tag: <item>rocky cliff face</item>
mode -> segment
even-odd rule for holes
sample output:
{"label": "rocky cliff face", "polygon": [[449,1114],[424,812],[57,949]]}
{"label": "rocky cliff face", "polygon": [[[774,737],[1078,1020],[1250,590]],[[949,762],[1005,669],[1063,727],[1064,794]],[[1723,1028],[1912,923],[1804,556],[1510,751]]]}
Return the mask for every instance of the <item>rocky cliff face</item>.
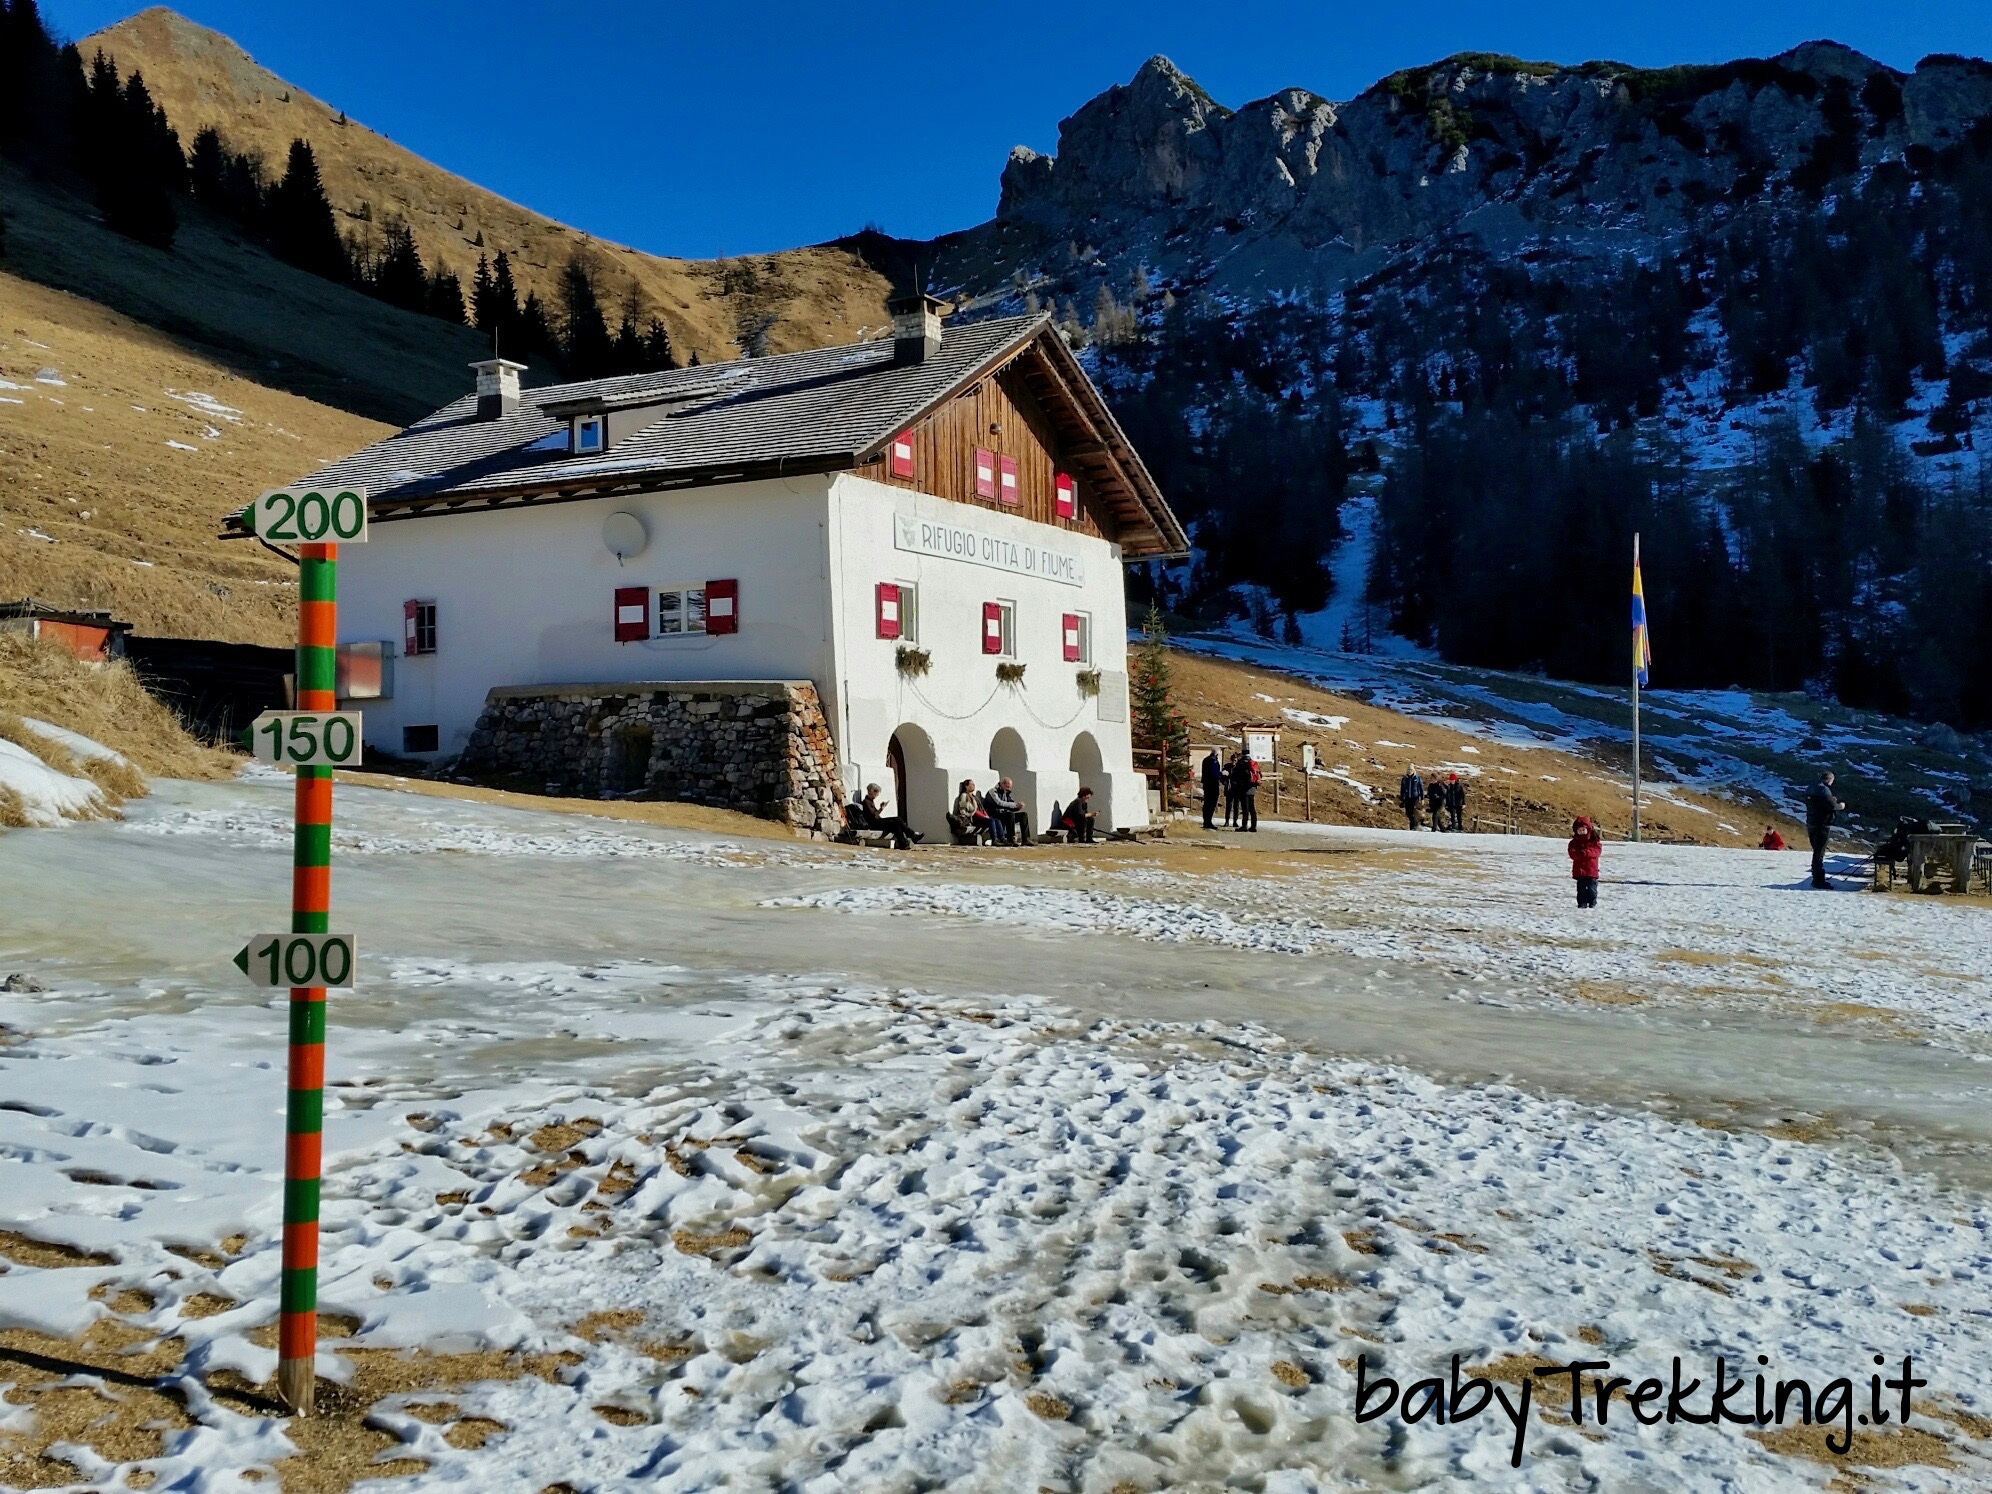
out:
{"label": "rocky cliff face", "polygon": [[1057,246],[1116,270],[1133,263],[1232,290],[1328,287],[1379,267],[1395,252],[1439,233],[1469,232],[1496,246],[1549,232],[1606,250],[1684,227],[1769,190],[1823,192],[1869,165],[1953,145],[1992,112],[1992,65],[1960,58],[1930,58],[1905,75],[1836,43],[1816,41],[1769,60],[1647,71],[1600,62],[1571,68],[1470,55],[1394,74],[1341,105],[1296,88],[1229,110],[1161,56],[1063,121],[1055,158],[1019,146],[1005,167],[996,222],[965,237],[964,248]]}

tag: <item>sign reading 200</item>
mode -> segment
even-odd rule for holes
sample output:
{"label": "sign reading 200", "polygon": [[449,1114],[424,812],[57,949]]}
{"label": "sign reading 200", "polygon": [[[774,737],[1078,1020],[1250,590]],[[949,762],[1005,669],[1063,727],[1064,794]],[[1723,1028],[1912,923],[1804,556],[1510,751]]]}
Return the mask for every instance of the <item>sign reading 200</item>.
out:
{"label": "sign reading 200", "polygon": [[365,489],[343,488],[331,491],[278,489],[261,495],[250,507],[247,517],[250,530],[266,541],[296,543],[364,543],[367,539],[367,506]]}

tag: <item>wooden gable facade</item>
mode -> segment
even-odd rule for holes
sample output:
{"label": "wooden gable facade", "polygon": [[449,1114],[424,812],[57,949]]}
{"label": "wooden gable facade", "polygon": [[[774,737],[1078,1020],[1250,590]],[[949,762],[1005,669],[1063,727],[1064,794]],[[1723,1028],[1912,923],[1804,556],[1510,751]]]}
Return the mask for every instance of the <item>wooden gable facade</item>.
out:
{"label": "wooden gable facade", "polygon": [[862,477],[970,506],[1009,513],[1056,528],[1121,544],[1130,556],[1177,553],[1184,547],[1154,523],[1129,477],[1133,467],[1142,486],[1153,486],[1089,385],[1078,393],[1086,378],[1061,344],[1054,352],[1041,341],[1058,335],[1047,327],[1003,363],[958,390],[853,469]]}

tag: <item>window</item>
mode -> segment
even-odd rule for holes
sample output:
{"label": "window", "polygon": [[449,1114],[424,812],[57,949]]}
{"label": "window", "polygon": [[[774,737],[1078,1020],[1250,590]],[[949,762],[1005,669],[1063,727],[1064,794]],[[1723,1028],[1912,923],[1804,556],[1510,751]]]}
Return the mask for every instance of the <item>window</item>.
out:
{"label": "window", "polygon": [[435,724],[408,725],[402,728],[402,749],[405,754],[427,754],[439,751],[439,726]]}
{"label": "window", "polygon": [[604,444],[604,425],[601,416],[577,418],[573,431],[573,449],[576,454],[601,452]]}
{"label": "window", "polygon": [[437,651],[437,603],[432,600],[411,599],[404,603],[404,654],[409,657],[432,654]]}
{"label": "window", "polygon": [[1076,483],[1070,474],[1060,471],[1055,474],[1054,488],[1055,492],[1055,517],[1069,519],[1076,517]]}
{"label": "window", "polygon": [[879,639],[918,643],[918,588],[913,582],[878,582],[876,589],[876,635]]}
{"label": "window", "polygon": [[1006,505],[1015,506],[1021,504],[1021,494],[1019,484],[1019,468],[1017,458],[1010,456],[999,456],[998,463],[999,489],[998,493],[999,501]]}
{"label": "window", "polygon": [[997,460],[994,451],[977,447],[974,451],[974,491],[977,497],[991,499],[997,497]]}
{"label": "window", "polygon": [[1092,661],[1091,654],[1091,624],[1090,613],[1071,613],[1062,615],[1061,624],[1063,657],[1065,661],[1090,665]]}
{"label": "window", "polygon": [[914,477],[914,449],[910,432],[892,438],[889,449],[889,473],[895,477],[910,478]]}
{"label": "window", "polygon": [[983,654],[1014,659],[1016,651],[1016,632],[1015,603],[1010,601],[993,601],[983,604]]}
{"label": "window", "polygon": [[706,588],[702,585],[660,590],[657,594],[656,636],[660,637],[707,633]]}
{"label": "window", "polygon": [[615,641],[622,643],[647,640],[650,635],[647,588],[640,586],[616,588],[614,592],[613,627]]}

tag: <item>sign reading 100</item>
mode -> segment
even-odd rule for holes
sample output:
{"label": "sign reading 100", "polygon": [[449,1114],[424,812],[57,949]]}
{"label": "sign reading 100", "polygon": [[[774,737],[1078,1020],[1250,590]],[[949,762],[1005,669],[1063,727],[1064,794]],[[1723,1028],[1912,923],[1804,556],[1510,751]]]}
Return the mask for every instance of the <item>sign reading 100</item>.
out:
{"label": "sign reading 100", "polygon": [[279,489],[261,495],[249,508],[246,516],[250,531],[267,541],[297,543],[363,543],[367,541],[367,506],[365,489],[345,488],[328,491]]}
{"label": "sign reading 100", "polygon": [[358,763],[361,758],[361,712],[338,712],[268,711],[259,716],[248,732],[250,751],[257,760],[287,767],[341,767]]}

